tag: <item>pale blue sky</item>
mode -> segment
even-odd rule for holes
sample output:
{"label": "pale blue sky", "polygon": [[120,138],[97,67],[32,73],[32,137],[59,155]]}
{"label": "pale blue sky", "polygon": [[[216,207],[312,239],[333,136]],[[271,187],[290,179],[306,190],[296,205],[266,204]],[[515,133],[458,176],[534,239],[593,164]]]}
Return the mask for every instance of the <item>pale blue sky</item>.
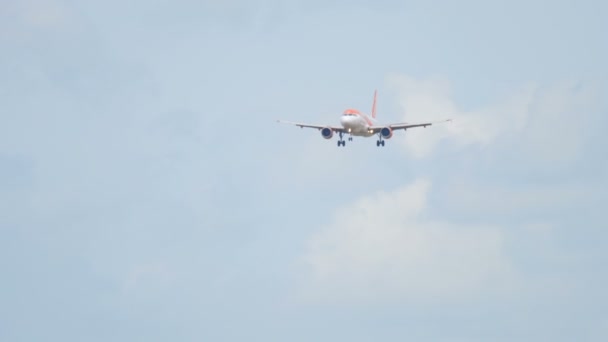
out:
{"label": "pale blue sky", "polygon": [[[600,1],[408,1],[129,1],[3,0],[0,9],[0,341],[286,341],[605,341],[608,337],[608,260],[605,204],[608,199],[607,116],[608,4]],[[379,119],[384,122],[455,118],[454,124],[398,133],[380,150],[373,139],[356,138],[341,149],[315,131],[276,124],[276,118],[337,125],[341,111],[349,106],[369,111],[374,89],[379,89]]]}

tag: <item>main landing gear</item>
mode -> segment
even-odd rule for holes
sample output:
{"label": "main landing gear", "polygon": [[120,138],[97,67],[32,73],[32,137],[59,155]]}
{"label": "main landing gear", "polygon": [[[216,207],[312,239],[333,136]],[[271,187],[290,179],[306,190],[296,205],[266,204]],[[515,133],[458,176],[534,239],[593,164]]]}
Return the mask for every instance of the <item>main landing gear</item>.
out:
{"label": "main landing gear", "polygon": [[385,142],[386,141],[382,140],[382,136],[379,132],[378,137],[379,135],[379,140],[377,140],[377,144],[378,148],[379,146],[383,146],[384,148]]}
{"label": "main landing gear", "polygon": [[[343,133],[341,132],[339,132],[339,136],[340,138],[337,142],[337,146],[345,146],[345,141],[343,139]],[[352,140],[352,138],[349,138],[349,140]]]}

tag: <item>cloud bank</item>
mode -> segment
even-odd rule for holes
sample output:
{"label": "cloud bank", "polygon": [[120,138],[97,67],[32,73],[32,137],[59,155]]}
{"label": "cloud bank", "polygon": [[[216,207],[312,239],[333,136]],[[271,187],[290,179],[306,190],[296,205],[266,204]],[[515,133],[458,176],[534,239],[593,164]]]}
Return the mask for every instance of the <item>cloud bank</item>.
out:
{"label": "cloud bank", "polygon": [[311,272],[311,277],[308,290],[313,300],[344,303],[352,302],[370,304],[397,302],[413,304],[426,304],[457,300],[469,299],[480,292],[503,293],[515,279],[515,274],[503,247],[504,237],[500,229],[490,226],[463,226],[430,217],[426,214],[431,181],[420,179],[390,192],[381,192],[361,198],[337,211],[331,222],[311,239],[308,251],[304,259]]}

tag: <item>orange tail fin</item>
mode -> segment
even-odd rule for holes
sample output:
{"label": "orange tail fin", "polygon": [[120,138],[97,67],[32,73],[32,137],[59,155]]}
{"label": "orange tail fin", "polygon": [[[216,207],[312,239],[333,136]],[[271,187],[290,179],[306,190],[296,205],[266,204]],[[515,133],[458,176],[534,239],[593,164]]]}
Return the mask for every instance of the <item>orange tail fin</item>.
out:
{"label": "orange tail fin", "polygon": [[376,117],[376,102],[377,94],[377,90],[375,90],[374,94],[374,98],[372,108],[371,115],[372,113],[372,118],[375,119]]}

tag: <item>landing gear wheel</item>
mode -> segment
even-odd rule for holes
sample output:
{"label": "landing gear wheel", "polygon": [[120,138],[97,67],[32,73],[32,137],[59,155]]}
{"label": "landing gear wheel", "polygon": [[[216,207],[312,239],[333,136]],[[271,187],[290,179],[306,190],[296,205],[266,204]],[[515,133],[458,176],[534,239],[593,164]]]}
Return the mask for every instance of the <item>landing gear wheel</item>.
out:
{"label": "landing gear wheel", "polygon": [[383,145],[382,146],[386,145],[385,144],[385,142],[382,138],[382,137],[381,133],[378,133],[379,140],[378,138],[377,142],[377,146]]}
{"label": "landing gear wheel", "polygon": [[345,141],[343,139],[343,132],[340,132],[339,135],[340,140],[339,138],[337,145],[338,143],[338,146],[345,146]]}

